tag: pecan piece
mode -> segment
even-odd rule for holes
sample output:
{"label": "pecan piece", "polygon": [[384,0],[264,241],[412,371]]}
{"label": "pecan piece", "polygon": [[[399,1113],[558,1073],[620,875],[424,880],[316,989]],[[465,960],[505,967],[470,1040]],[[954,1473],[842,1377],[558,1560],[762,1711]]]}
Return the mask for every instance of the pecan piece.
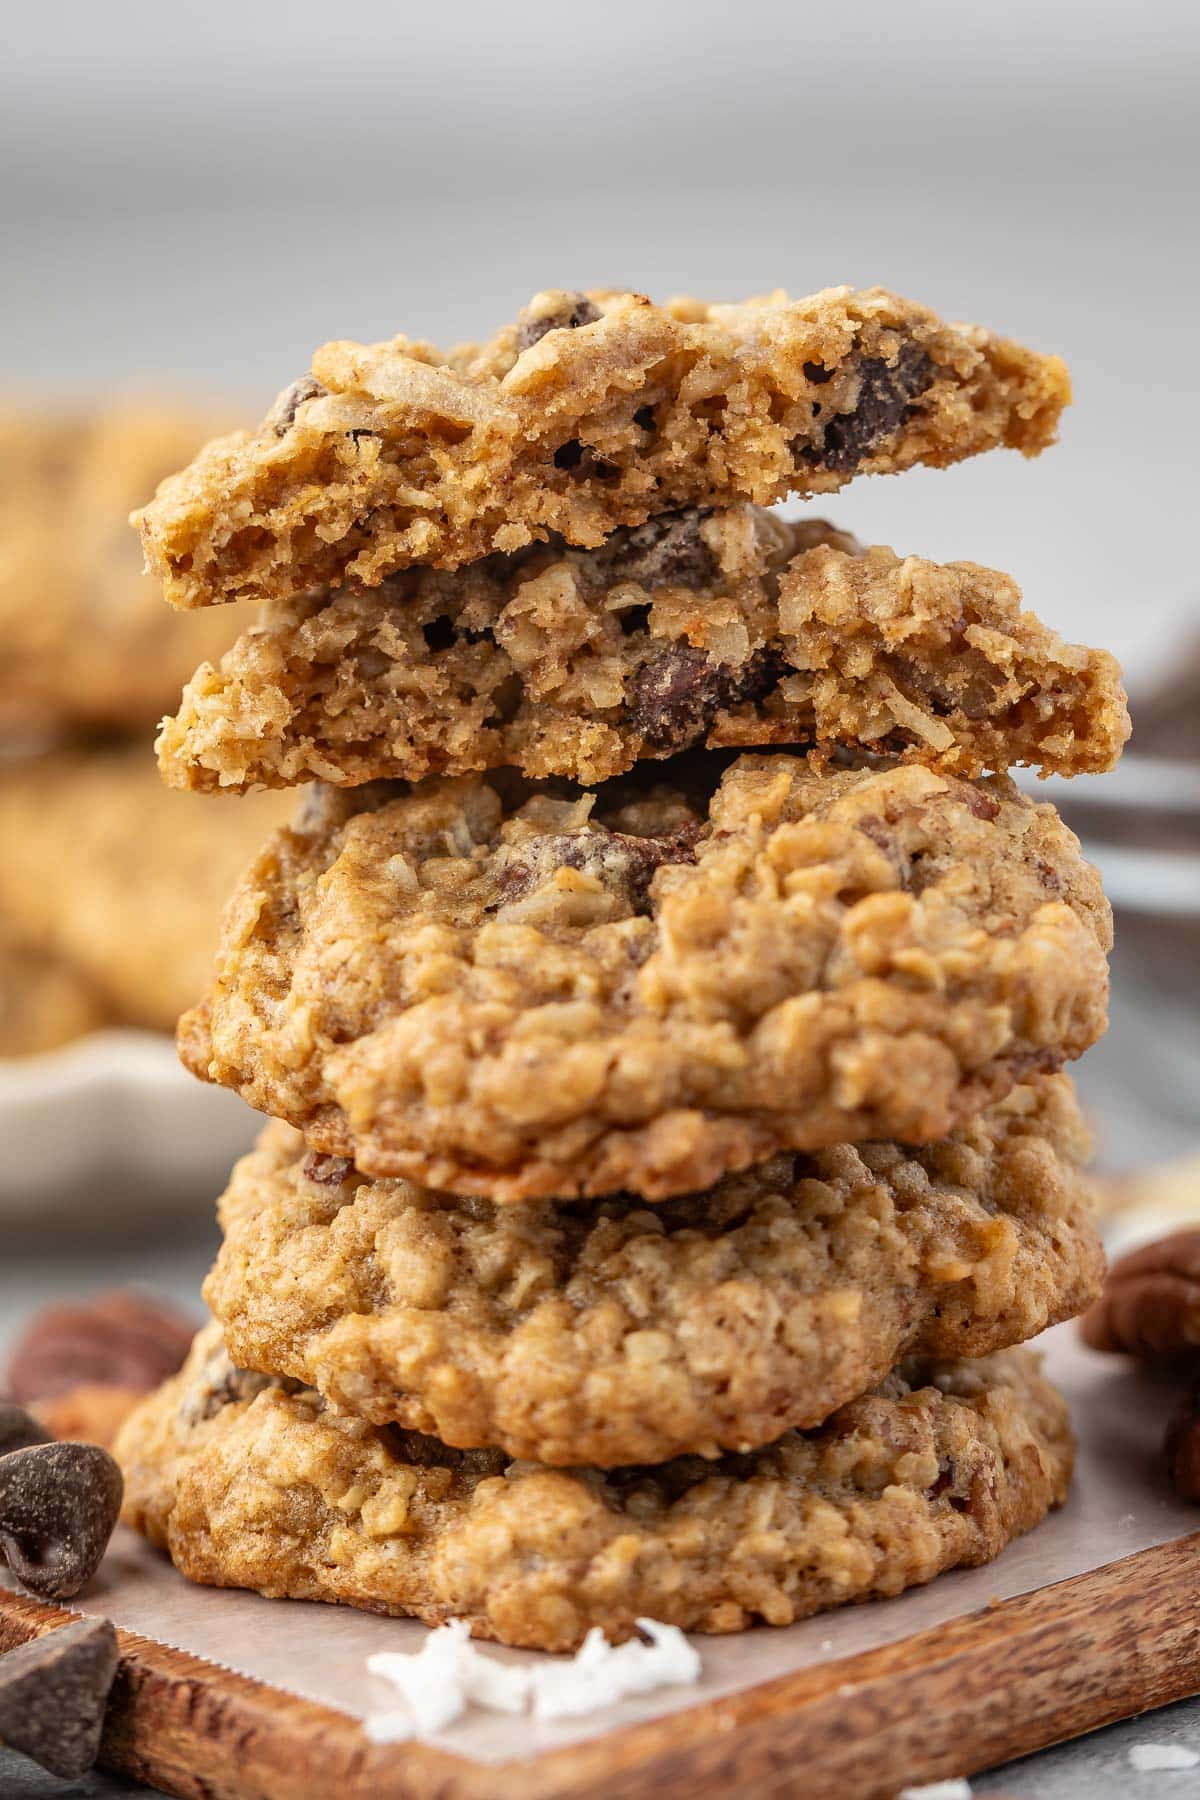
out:
{"label": "pecan piece", "polygon": [[1153,1243],[1139,1247],[1118,1260],[1110,1270],[1104,1292],[1080,1322],[1085,1343],[1096,1350],[1126,1353],[1144,1360],[1167,1360],[1200,1349],[1200,1228],[1182,1229]]}
{"label": "pecan piece", "polygon": [[89,1301],[54,1305],[37,1314],[13,1347],[7,1370],[7,1397],[24,1404],[68,1393],[80,1387],[101,1385],[146,1392],[180,1368],[194,1334],[194,1324],[173,1308],[134,1292],[111,1292]]}
{"label": "pecan piece", "polygon": [[1181,1497],[1193,1501],[1200,1501],[1200,1386],[1192,1386],[1169,1426],[1164,1445],[1169,1475],[1175,1488]]}

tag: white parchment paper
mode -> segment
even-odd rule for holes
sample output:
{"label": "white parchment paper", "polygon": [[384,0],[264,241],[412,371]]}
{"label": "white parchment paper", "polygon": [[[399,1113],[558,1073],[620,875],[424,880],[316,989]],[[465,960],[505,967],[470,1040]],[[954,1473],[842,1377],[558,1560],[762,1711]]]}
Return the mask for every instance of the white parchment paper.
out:
{"label": "white parchment paper", "polygon": [[[577,1742],[638,1720],[661,1715],[818,1663],[836,1660],[938,1625],[987,1605],[1090,1570],[1200,1528],[1200,1510],[1177,1500],[1156,1467],[1161,1438],[1175,1394],[1117,1361],[1084,1350],[1073,1326],[1063,1326],[1042,1339],[1047,1370],[1070,1400],[1081,1447],[1075,1484],[1067,1506],[983,1569],[953,1572],[895,1599],[826,1614],[785,1629],[763,1628],[727,1638],[695,1637],[704,1664],[699,1684],[632,1699],[589,1717],[543,1724],[474,1710],[433,1742],[470,1759],[493,1763]],[[374,1685],[365,1672],[366,1657],[376,1650],[416,1650],[425,1636],[424,1626],[307,1602],[269,1601],[255,1595],[190,1586],[160,1556],[122,1528],[93,1584],[72,1606],[359,1718],[395,1702],[394,1691]],[[488,1647],[486,1653],[514,1662],[536,1655]]]}

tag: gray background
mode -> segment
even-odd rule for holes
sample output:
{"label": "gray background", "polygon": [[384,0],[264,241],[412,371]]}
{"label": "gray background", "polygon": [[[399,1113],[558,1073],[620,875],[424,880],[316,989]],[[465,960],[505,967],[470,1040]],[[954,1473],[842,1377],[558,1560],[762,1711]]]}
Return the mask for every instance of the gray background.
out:
{"label": "gray background", "polygon": [[[327,337],[483,336],[542,285],[611,285],[732,299],[773,287],[879,283],[1067,356],[1077,387],[1060,448],[1034,465],[1001,455],[938,474],[861,484],[821,508],[863,536],[935,557],[965,557],[1009,569],[1048,621],[1118,651],[1136,687],[1177,656],[1180,633],[1199,623],[1193,528],[1198,377],[1193,343],[1200,275],[1196,236],[1200,7],[1015,0],[994,8],[871,0],[838,7],[754,0],[609,0],[601,7],[507,4],[174,4],[111,0],[10,9],[0,80],[1,377],[7,390],[69,399],[134,383],[223,396],[253,417]],[[1149,1000],[1119,956],[1115,1032],[1084,1066],[1083,1088],[1109,1121],[1107,1151],[1116,1163],[1187,1146],[1195,1097],[1172,1094],[1165,999]],[[212,1250],[199,1225],[194,1242],[9,1246],[0,1264],[0,1340],[46,1295],[137,1276],[192,1296]],[[1187,1706],[1005,1771],[976,1787],[1040,1800],[1195,1791],[1198,1774],[1134,1776],[1124,1758],[1130,1741],[1200,1741],[1200,1724]],[[0,1794],[125,1794],[124,1783],[63,1790],[0,1752]]]}

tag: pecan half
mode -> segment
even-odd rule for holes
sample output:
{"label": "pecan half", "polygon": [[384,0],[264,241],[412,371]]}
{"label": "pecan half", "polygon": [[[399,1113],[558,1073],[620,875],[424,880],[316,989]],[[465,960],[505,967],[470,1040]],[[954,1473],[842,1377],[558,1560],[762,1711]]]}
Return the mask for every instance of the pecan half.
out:
{"label": "pecan half", "polygon": [[101,1385],[146,1392],[180,1368],[194,1334],[194,1323],[173,1308],[135,1292],[111,1292],[86,1302],[55,1304],[36,1315],[15,1344],[9,1360],[6,1385],[8,1397],[22,1404],[68,1393],[82,1386]]}
{"label": "pecan half", "polygon": [[1082,1320],[1081,1329],[1085,1342],[1096,1350],[1127,1353],[1143,1360],[1160,1361],[1183,1356],[1200,1349],[1200,1228],[1182,1229],[1155,1242],[1139,1247],[1119,1259],[1110,1270],[1103,1293]]}

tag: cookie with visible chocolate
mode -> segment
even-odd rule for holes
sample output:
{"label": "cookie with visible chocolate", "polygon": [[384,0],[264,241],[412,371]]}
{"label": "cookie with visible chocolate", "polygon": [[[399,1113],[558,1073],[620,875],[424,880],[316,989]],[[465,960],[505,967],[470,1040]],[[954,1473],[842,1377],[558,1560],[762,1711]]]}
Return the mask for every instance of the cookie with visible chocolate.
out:
{"label": "cookie with visible chocolate", "polygon": [[838,288],[795,301],[780,293],[733,306],[678,300],[661,307],[630,291],[545,292],[489,342],[444,352],[404,337],[374,345],[327,343],[255,431],[215,440],[138,515],[149,564],[174,604],[190,608],[236,599],[288,598],[322,585],[376,587],[392,572],[418,563],[448,569],[558,533],[569,544],[594,548],[613,531],[682,507],[834,491],[856,474],[895,472],[919,463],[938,467],[1004,444],[1033,456],[1052,442],[1070,388],[1064,365],[976,327],[947,325],[927,309],[879,289]]}
{"label": "cookie with visible chocolate", "polygon": [[429,1437],[336,1414],[310,1390],[289,1391],[260,1377],[240,1388],[214,1326],[200,1337],[187,1366],[128,1420],[116,1447],[126,1478],[125,1521],[166,1549],[182,1574],[199,1583],[344,1604],[436,1622],[464,1617],[476,1636],[553,1652],[571,1649],[595,1626],[615,1642],[630,1637],[644,1615],[691,1630],[728,1633],[760,1621],[781,1626],[829,1608],[898,1593],[955,1566],[984,1564],[1066,1497],[1074,1447],[1064,1403],[1024,1350],[963,1362],[913,1361],[809,1435],[790,1431],[764,1450],[709,1463],[695,1457],[607,1472],[511,1462],[498,1451],[455,1452]]}
{"label": "cookie with visible chocolate", "polygon": [[976,1356],[1021,1342],[1082,1309],[1099,1290],[1104,1262],[1082,1165],[1089,1144],[1066,1076],[1026,1084],[950,1138],[920,1150],[880,1142],[774,1158],[705,1192],[652,1207],[631,1198],[517,1207],[448,1196],[398,1180],[369,1181],[344,1160],[308,1153],[300,1135],[276,1123],[235,1169],[219,1211],[226,1238],[204,1293],[238,1365],[300,1378],[353,1416],[413,1428],[460,1448],[499,1447],[513,1457],[558,1465],[651,1463],[686,1453],[753,1450],[790,1427],[809,1428],[881,1381],[903,1355]]}
{"label": "cookie with visible chocolate", "polygon": [[968,776],[1025,762],[1062,775],[1111,768],[1130,729],[1117,665],[1106,653],[1068,644],[1020,608],[1020,592],[1008,577],[970,564],[940,565],[880,548],[865,551],[821,522],[789,522],[744,504],[710,512],[693,508],[617,532],[595,551],[542,545],[449,572],[420,568],[398,573],[377,589],[323,592],[276,604],[222,658],[199,669],[158,741],[160,766],[171,784],[206,790],[287,785],[314,777],[340,785],[514,766],[530,777],[563,776],[591,784],[692,746],[809,745],[893,752]]}
{"label": "cookie with visible chocolate", "polygon": [[317,789],[295,828],[278,834],[244,879],[228,910],[216,979],[204,1004],[181,1022],[181,1053],[194,1072],[239,1090],[254,1107],[302,1128],[315,1148],[353,1157],[361,1170],[502,1201],[629,1191],[654,1199],[701,1189],[781,1148],[806,1149],[882,1136],[916,1144],[945,1136],[1023,1075],[1075,1057],[1104,1030],[1111,917],[1096,874],[1053,809],[1024,799],[1004,776],[971,783],[916,767],[828,768],[776,753],[730,759],[709,753],[649,768],[595,791],[529,783],[512,774],[346,790]]}

